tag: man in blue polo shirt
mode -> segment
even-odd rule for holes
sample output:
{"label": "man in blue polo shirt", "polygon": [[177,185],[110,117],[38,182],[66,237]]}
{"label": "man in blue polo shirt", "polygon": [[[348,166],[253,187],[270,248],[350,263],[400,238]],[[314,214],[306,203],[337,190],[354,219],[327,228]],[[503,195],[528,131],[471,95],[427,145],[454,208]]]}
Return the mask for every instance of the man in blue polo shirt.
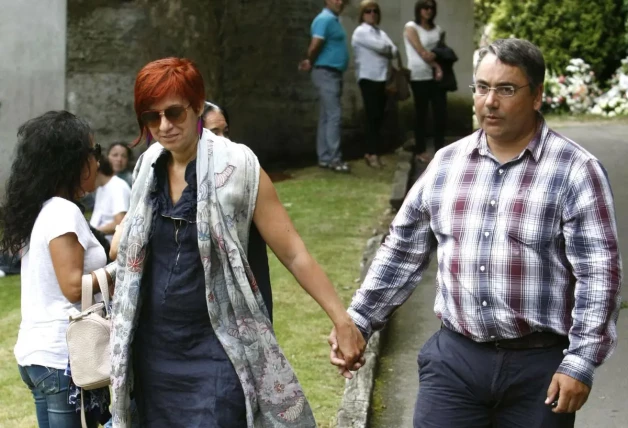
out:
{"label": "man in blue polo shirt", "polygon": [[320,99],[320,113],[317,134],[317,150],[319,166],[338,172],[350,172],[348,164],[342,161],[340,145],[342,112],[341,107],[341,97],[343,84],[342,75],[347,68],[349,57],[346,39],[346,34],[338,18],[344,7],[344,0],[325,0],[325,8],[313,21],[311,27],[312,39],[307,52],[307,58],[299,64],[299,69],[303,71],[311,71],[312,80],[319,93]]}

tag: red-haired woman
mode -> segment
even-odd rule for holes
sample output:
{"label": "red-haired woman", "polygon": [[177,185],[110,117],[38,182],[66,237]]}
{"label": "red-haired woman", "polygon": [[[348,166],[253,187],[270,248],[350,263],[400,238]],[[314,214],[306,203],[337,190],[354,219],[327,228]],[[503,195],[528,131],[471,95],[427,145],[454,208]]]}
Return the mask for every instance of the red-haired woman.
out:
{"label": "red-haired woman", "polygon": [[337,329],[340,350],[348,367],[359,367],[365,342],[351,320],[328,278],[306,249],[278,198],[271,181],[250,149],[204,130],[200,120],[204,105],[205,90],[203,80],[196,67],[186,59],[168,58],[149,63],[138,73],[135,85],[135,108],[142,139],[151,143],[136,165],[129,212],[113,240],[119,242],[117,260],[108,270],[117,278],[113,311],[112,358],[113,426],[127,427],[130,392],[134,394],[142,426],[161,427],[316,427],[313,415],[295,375],[277,343],[265,305],[249,266],[246,245],[251,221],[256,225],[265,241],[302,286],[325,310]]}

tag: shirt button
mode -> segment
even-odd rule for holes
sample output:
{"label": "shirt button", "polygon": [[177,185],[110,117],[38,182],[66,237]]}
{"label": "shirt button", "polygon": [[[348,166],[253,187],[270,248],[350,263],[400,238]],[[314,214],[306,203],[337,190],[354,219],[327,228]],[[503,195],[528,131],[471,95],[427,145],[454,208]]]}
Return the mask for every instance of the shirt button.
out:
{"label": "shirt button", "polygon": [[490,206],[494,206],[496,202],[495,200],[491,200],[490,204],[492,205]]}
{"label": "shirt button", "polygon": [[486,232],[484,233],[485,237],[487,237],[491,234],[488,232]]}
{"label": "shirt button", "polygon": [[487,302],[485,301],[483,301],[482,304],[482,306],[486,307],[487,306]]}
{"label": "shirt button", "polygon": [[480,269],[482,272],[485,271],[485,266],[480,266]]}
{"label": "shirt button", "polygon": [[501,176],[504,172],[504,170],[503,169],[499,169],[499,171],[498,171]]}

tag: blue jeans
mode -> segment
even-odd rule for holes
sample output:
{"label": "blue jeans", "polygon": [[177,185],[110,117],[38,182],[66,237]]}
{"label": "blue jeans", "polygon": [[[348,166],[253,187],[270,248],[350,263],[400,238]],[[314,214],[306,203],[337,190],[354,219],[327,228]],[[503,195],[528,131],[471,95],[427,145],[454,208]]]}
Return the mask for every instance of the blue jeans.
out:
{"label": "blue jeans", "polygon": [[[31,391],[34,397],[36,412],[39,428],[81,428],[81,417],[80,412],[77,412],[74,405],[69,404],[68,399],[68,389],[70,378],[64,374],[64,370],[35,365],[31,366],[18,366],[22,379]],[[98,423],[96,417],[90,413],[86,413],[86,419],[88,427],[97,427]]]}
{"label": "blue jeans", "polygon": [[318,90],[320,101],[320,107],[319,120],[317,132],[317,151],[319,163],[329,164],[341,161],[341,152],[340,148],[341,134],[341,122],[342,116],[341,99],[343,84],[341,71],[334,71],[324,68],[315,68],[312,69],[311,76],[313,83]]}

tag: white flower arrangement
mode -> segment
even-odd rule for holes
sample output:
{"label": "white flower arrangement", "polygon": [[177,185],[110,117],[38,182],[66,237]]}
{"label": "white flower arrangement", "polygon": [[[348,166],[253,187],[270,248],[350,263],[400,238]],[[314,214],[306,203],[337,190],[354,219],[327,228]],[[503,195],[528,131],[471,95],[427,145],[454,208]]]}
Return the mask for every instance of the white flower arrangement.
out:
{"label": "white flower arrangement", "polygon": [[586,113],[608,117],[612,117],[628,115],[628,57],[621,61],[621,65],[609,82],[610,89],[606,93],[601,93],[593,72],[588,64],[580,58],[573,58],[565,69],[565,75],[547,74],[545,84],[545,93],[543,99],[543,107],[545,111],[556,113],[582,114]]}

